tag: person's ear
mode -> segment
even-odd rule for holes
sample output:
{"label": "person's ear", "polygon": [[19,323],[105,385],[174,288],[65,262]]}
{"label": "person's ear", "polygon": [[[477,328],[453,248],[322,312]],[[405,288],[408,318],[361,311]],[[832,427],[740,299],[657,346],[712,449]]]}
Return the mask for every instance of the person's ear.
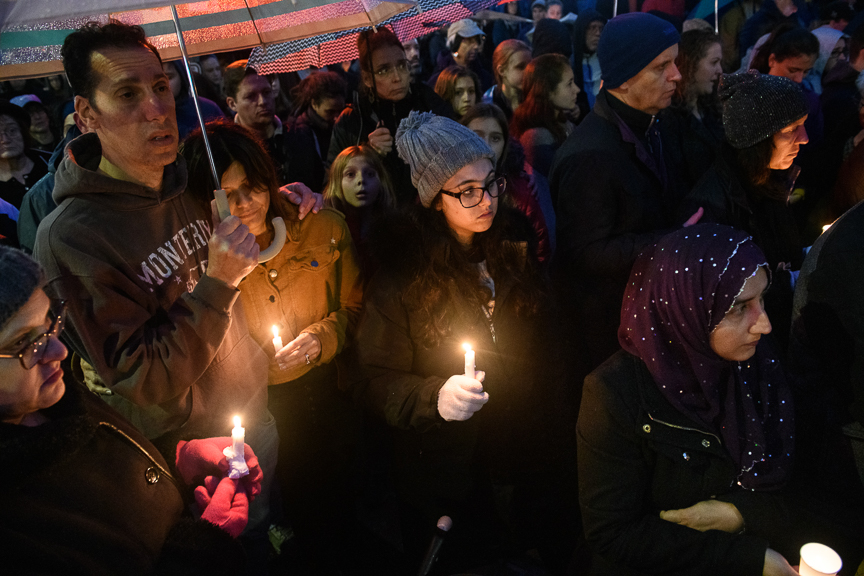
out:
{"label": "person's ear", "polygon": [[769,69],[774,67],[776,66],[778,62],[774,54],[770,54],[768,58],[768,63]]}
{"label": "person's ear", "polygon": [[235,99],[229,96],[227,97],[226,98],[226,103],[231,111],[236,113],[237,111],[237,104]]}
{"label": "person's ear", "polygon": [[99,116],[98,112],[91,103],[89,99],[83,97],[79,95],[74,98],[74,106],[78,121],[85,127],[87,132],[93,132],[100,128]]}
{"label": "person's ear", "polygon": [[361,70],[361,78],[363,83],[367,88],[372,89],[373,87],[373,83],[372,74],[365,70]]}

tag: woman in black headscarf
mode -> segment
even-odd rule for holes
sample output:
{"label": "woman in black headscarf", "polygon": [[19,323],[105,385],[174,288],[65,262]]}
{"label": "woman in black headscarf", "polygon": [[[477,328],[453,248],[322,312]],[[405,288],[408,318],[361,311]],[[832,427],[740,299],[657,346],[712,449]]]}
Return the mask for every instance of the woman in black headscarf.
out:
{"label": "woman in black headscarf", "polygon": [[814,534],[814,522],[804,518],[785,488],[791,477],[795,443],[792,393],[769,340],[761,338],[772,330],[761,299],[770,281],[765,255],[745,233],[716,224],[701,224],[672,233],[642,253],[633,268],[623,302],[618,340],[623,348],[586,378],[577,429],[580,499],[585,534],[597,557],[591,574],[797,575],[784,557],[797,561],[798,547],[812,537],[830,546],[840,546],[825,533]]}

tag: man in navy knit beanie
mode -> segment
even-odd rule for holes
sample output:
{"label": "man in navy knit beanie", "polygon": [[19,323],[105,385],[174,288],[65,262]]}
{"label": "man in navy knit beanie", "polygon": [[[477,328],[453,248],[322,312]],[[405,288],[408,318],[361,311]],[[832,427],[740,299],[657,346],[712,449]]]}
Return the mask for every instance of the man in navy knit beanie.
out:
{"label": "man in navy knit beanie", "polygon": [[549,179],[553,200],[556,204],[558,245],[553,272],[557,282],[561,306],[569,312],[571,358],[578,358],[570,369],[575,384],[618,349],[617,332],[622,298],[632,264],[641,250],[657,241],[663,233],[683,224],[673,221],[678,198],[668,185],[670,181],[655,120],[659,111],[669,106],[677,83],[682,78],[675,64],[680,36],[670,23],[648,13],[628,13],[609,20],[602,33],[597,50],[603,83],[593,109],[559,149],[554,159]]}

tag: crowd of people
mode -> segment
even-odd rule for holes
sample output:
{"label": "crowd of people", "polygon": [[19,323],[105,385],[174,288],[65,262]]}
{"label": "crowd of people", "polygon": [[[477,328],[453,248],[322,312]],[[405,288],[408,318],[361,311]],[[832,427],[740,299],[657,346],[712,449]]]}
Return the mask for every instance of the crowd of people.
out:
{"label": "crowd of people", "polygon": [[[65,76],[4,82],[0,94],[0,447],[5,564],[15,573],[160,574],[263,574],[692,575],[793,576],[802,544],[819,541],[842,556],[843,574],[854,575],[864,560],[864,301],[859,282],[864,258],[864,10],[847,2],[743,1],[721,10],[719,25],[685,18],[691,1],[631,0],[612,18],[612,5],[588,0],[518,0],[500,6],[504,17],[483,22],[467,19],[406,43],[385,26],[358,34],[358,60],[314,70],[261,75],[242,54],[204,56],[193,62],[194,91],[182,62],[164,62],[137,25],[92,23],[68,35],[61,50]],[[248,475],[235,456],[243,446]]]}

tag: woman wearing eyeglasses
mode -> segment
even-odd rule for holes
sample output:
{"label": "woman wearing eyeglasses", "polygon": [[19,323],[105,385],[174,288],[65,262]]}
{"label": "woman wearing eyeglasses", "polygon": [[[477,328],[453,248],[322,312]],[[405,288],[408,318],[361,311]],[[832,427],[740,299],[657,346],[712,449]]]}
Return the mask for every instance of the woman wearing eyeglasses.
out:
{"label": "woman wearing eyeglasses", "polygon": [[[393,440],[395,481],[401,503],[401,524],[410,561],[418,561],[438,517],[447,514],[454,520],[441,559],[443,573],[463,571],[539,544],[548,568],[556,568],[556,552],[566,557],[571,536],[562,520],[568,503],[549,484],[567,471],[566,446],[574,429],[558,411],[563,406],[556,383],[553,338],[545,282],[538,268],[530,223],[509,207],[506,180],[495,173],[492,150],[471,130],[451,120],[413,111],[401,124],[395,141],[400,156],[410,167],[422,207],[382,228],[376,246],[381,267],[370,282],[358,334],[358,352],[369,382],[361,397],[389,425]],[[464,343],[470,344],[475,354],[477,373],[466,367]],[[507,494],[500,509],[495,507],[495,495]],[[519,526],[529,529],[531,539],[517,532]]]}
{"label": "woman wearing eyeglasses", "polygon": [[[240,481],[222,477],[228,466],[220,450],[231,443],[230,438],[195,440],[178,444],[176,470],[138,430],[80,384],[65,381],[61,364],[68,352],[59,339],[66,310],[62,303],[50,301],[43,290],[45,279],[40,266],[21,251],[0,246],[0,470],[0,533],[3,539],[3,569],[10,574],[147,574],[151,573],[214,574],[214,566],[229,572],[243,571],[243,553],[235,539],[247,523],[249,500],[260,491],[261,470],[249,446],[245,447],[250,474]],[[200,520],[183,519],[185,492],[208,477],[194,492],[203,516]]]}
{"label": "woman wearing eyeglasses", "polygon": [[416,191],[412,185],[408,168],[399,158],[394,147],[393,137],[401,120],[408,116],[410,111],[431,111],[439,115],[450,117],[453,113],[448,103],[443,100],[428,86],[419,82],[411,82],[409,66],[403,47],[397,36],[387,28],[380,28],[377,32],[365,31],[358,36],[359,63],[361,70],[360,93],[338,118],[333,129],[327,161],[328,165],[345,149],[352,146],[368,144],[380,154],[393,183],[398,203],[403,206],[416,202]]}

